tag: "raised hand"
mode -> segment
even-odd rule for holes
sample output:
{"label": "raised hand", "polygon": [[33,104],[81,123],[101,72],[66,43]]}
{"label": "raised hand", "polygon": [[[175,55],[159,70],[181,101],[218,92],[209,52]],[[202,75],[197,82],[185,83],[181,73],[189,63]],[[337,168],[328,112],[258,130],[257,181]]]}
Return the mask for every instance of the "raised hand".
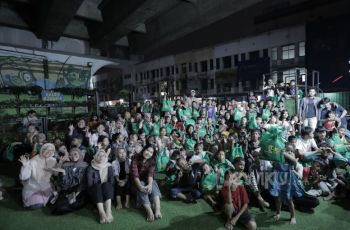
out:
{"label": "raised hand", "polygon": [[29,157],[27,155],[24,155],[20,156],[19,162],[21,162],[23,166],[26,166],[27,165],[29,161]]}

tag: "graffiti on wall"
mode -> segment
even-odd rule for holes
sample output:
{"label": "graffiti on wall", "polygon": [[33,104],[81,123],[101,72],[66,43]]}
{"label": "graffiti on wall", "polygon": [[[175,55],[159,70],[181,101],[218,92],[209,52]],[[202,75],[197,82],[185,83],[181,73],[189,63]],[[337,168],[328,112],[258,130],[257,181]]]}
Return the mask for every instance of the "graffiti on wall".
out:
{"label": "graffiti on wall", "polygon": [[22,87],[39,86],[44,89],[63,88],[88,88],[90,77],[90,67],[60,63],[51,61],[47,62],[47,68],[44,67],[45,63],[43,60],[37,59],[9,56],[0,56],[0,87],[6,87],[11,86]]}

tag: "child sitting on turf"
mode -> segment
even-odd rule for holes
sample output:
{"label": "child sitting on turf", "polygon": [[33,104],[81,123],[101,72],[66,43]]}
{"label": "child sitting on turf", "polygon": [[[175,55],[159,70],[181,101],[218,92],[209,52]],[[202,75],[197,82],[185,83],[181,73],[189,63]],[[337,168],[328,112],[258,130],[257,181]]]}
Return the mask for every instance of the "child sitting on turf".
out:
{"label": "child sitting on turf", "polygon": [[225,175],[225,181],[224,186],[221,191],[224,201],[225,206],[224,207],[224,211],[226,219],[226,223],[225,226],[228,230],[232,230],[233,228],[238,222],[244,225],[247,229],[251,230],[255,230],[257,227],[254,217],[250,214],[248,209],[249,199],[246,191],[244,186],[240,185],[239,176],[235,173],[231,171],[227,171]]}
{"label": "child sitting on turf", "polygon": [[246,189],[249,189],[249,192],[252,192],[257,200],[259,205],[260,206],[262,210],[269,207],[269,203],[264,200],[259,191],[257,183],[258,183],[254,175],[248,175],[244,172],[245,166],[245,161],[244,159],[240,157],[236,157],[233,162],[234,167],[234,171],[236,172],[238,177],[240,180],[242,185],[244,185]]}
{"label": "child sitting on turf", "polygon": [[181,154],[179,150],[176,150],[171,153],[169,161],[167,164],[165,171],[166,175],[165,183],[169,186],[173,186],[175,182],[177,175],[178,167],[176,163],[177,163],[177,161],[181,156]]}
{"label": "child sitting on turf", "polygon": [[140,143],[138,142],[138,138],[137,134],[132,134],[129,136],[129,140],[127,150],[127,154],[130,159],[136,154],[136,149],[141,148],[142,150],[142,147]]}
{"label": "child sitting on turf", "polygon": [[44,143],[46,143],[46,137],[44,133],[40,133],[38,134],[33,137],[33,141],[34,145],[31,153],[31,158],[38,154],[39,153],[41,148]]}
{"label": "child sitting on turf", "polygon": [[202,193],[203,193],[203,197],[209,204],[210,205],[215,208],[217,203],[216,202],[216,194],[217,190],[218,178],[217,173],[206,163],[205,162],[202,166],[202,171],[203,175],[202,176],[200,185]]}
{"label": "child sitting on turf", "polygon": [[[122,148],[127,149],[128,147],[128,145],[126,141],[125,142],[125,137],[120,133],[117,133],[113,134],[112,138],[113,142],[112,142],[111,146],[113,150],[118,148]],[[133,138],[133,142],[134,144],[134,140]]]}
{"label": "child sitting on turf", "polygon": [[340,119],[336,117],[336,116],[335,112],[331,111],[330,110],[327,114],[327,119],[324,123],[324,128],[328,131],[332,131],[338,127],[340,126]]}
{"label": "child sitting on turf", "polygon": [[203,163],[207,163],[210,164],[211,160],[210,161],[211,155],[209,152],[203,150],[203,143],[196,143],[194,147],[195,151],[195,154],[191,157],[190,162],[192,164],[199,163],[199,164]]}
{"label": "child sitting on turf", "polygon": [[125,196],[125,202],[124,204],[125,208],[129,208],[130,194],[129,188],[130,188],[129,184],[129,180],[130,166],[131,161],[127,156],[126,150],[122,148],[116,148],[114,154],[115,152],[115,159],[112,163],[112,165],[114,172],[115,181],[115,185],[116,203],[117,201],[116,208],[121,210],[122,206],[122,201],[121,203],[122,196]]}
{"label": "child sitting on turf", "polygon": [[226,159],[225,154],[225,152],[221,150],[221,151],[218,152],[216,156],[216,163],[214,166],[215,171],[217,172],[218,180],[218,187],[220,190],[224,183],[224,176],[226,172],[227,171],[234,168],[234,167],[230,161]]}
{"label": "child sitting on turf", "polygon": [[200,174],[198,164],[190,166],[184,157],[179,155],[176,161],[176,165],[175,180],[170,189],[170,197],[174,199],[179,199],[184,201],[187,203],[196,203],[196,200],[200,198],[201,194],[198,188],[198,183],[200,179]]}

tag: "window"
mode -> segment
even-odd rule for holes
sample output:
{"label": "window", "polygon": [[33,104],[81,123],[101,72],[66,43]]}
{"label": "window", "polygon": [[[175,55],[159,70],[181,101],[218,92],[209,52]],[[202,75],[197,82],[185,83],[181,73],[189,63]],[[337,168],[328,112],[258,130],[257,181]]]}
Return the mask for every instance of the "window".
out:
{"label": "window", "polygon": [[200,63],[201,67],[201,72],[207,72],[208,70],[207,63],[206,59],[205,61],[201,61]]}
{"label": "window", "polygon": [[162,78],[163,74],[163,68],[160,68],[160,75]]}
{"label": "window", "polygon": [[277,47],[275,47],[271,49],[271,59],[273,60],[277,60],[278,57],[277,52]]}
{"label": "window", "polygon": [[179,90],[179,81],[177,81],[175,82],[176,90]]}
{"label": "window", "polygon": [[187,68],[185,67],[187,67],[186,63],[182,63],[181,66],[181,70],[182,74],[185,74],[187,72]]}
{"label": "window", "polygon": [[210,89],[214,89],[214,79],[210,79]]}
{"label": "window", "polygon": [[174,70],[175,70],[174,66],[171,66],[171,74],[174,74]]}
{"label": "window", "polygon": [[223,68],[231,68],[232,64],[231,66],[231,56],[225,56],[227,57],[223,57]]}
{"label": "window", "polygon": [[176,66],[175,70],[177,75],[179,72],[178,66]]}
{"label": "window", "polygon": [[268,49],[263,49],[263,56],[264,58],[268,57]]}
{"label": "window", "polygon": [[159,69],[157,69],[156,72],[156,78],[160,77],[159,76]]}
{"label": "window", "polygon": [[192,72],[192,63],[189,63],[189,72]]}
{"label": "window", "polygon": [[202,90],[208,90],[208,80],[206,79],[202,79],[201,82],[201,86]]}
{"label": "window", "polygon": [[246,56],[245,53],[242,53],[241,56],[241,60],[242,62],[246,60]]}
{"label": "window", "polygon": [[288,46],[283,46],[282,49],[282,59],[285,60],[290,59],[294,59],[295,57],[295,45],[286,45]]}
{"label": "window", "polygon": [[210,59],[210,70],[213,70],[214,68],[214,66],[213,59]]}
{"label": "window", "polygon": [[258,60],[259,58],[259,51],[251,51],[253,52],[249,52],[249,59],[252,60]]}
{"label": "window", "polygon": [[238,66],[239,61],[239,57],[237,53],[235,56],[234,54],[234,65],[237,66]]}
{"label": "window", "polygon": [[170,67],[166,67],[166,76],[170,76]]}
{"label": "window", "polygon": [[220,58],[216,58],[216,69],[220,69]]}
{"label": "window", "polygon": [[223,88],[223,92],[230,92],[231,90],[232,84],[230,83],[224,83]]}
{"label": "window", "polygon": [[306,69],[304,68],[299,68],[299,72],[301,79],[302,82],[305,82],[306,78]]}
{"label": "window", "polygon": [[288,82],[293,78],[294,80],[295,72],[297,70],[293,69],[287,69],[289,70],[284,70],[283,73],[283,80]]}
{"label": "window", "polygon": [[194,71],[197,72],[198,72],[198,63],[196,63],[198,62],[194,63]]}
{"label": "window", "polygon": [[305,56],[305,42],[299,42],[299,56]]}
{"label": "window", "polygon": [[135,81],[138,81],[138,74],[135,74]]}

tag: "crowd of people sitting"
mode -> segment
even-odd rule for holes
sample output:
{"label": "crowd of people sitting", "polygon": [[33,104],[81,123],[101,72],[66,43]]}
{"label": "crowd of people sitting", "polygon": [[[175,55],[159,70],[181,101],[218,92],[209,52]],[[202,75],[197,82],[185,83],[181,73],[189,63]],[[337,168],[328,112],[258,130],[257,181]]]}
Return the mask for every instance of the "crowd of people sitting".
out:
{"label": "crowd of people sitting", "polygon": [[[350,154],[346,116],[347,112],[343,107],[325,98],[317,98],[315,88],[309,88],[307,96],[299,99],[298,114],[290,114],[284,105],[284,100],[289,97],[297,96],[292,87],[284,91],[269,82],[265,88],[269,92],[259,100],[253,92],[247,96],[247,102],[232,100],[221,104],[211,99],[203,100],[197,99],[193,89],[189,97],[172,99],[165,97],[160,101],[139,103],[128,112],[106,119],[100,119],[95,115],[88,121],[82,118],[75,124],[67,125],[66,138],[47,141],[44,133],[39,133],[34,124],[27,123],[27,133],[23,143],[30,147],[31,152],[23,155],[19,159],[21,166],[19,177],[23,185],[22,194],[24,206],[30,209],[42,208],[50,202],[54,214],[59,215],[74,211],[82,207],[88,202],[94,203],[98,210],[100,223],[109,223],[113,222],[112,207],[114,202],[117,209],[128,208],[134,203],[145,210],[147,222],[162,218],[161,205],[161,188],[165,187],[170,198],[193,204],[202,197],[217,211],[222,211],[225,215],[225,225],[228,230],[239,223],[249,229],[256,229],[258,224],[249,210],[249,206],[257,206],[262,210],[273,207],[276,211],[274,221],[280,220],[282,208],[290,211],[290,224],[296,224],[295,209],[311,213],[319,204],[320,195],[326,200],[345,197],[350,189],[350,171],[348,165]],[[281,129],[280,137],[283,141],[283,148],[280,154],[286,161],[265,160],[262,145],[270,142],[263,135],[276,127]],[[165,175],[165,179],[155,179],[156,173]]]}

